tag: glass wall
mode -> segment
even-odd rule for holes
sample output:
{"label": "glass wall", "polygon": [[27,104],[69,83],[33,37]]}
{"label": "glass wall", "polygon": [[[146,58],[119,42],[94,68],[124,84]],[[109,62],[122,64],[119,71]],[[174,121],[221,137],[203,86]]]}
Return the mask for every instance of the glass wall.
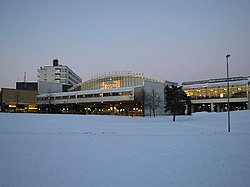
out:
{"label": "glass wall", "polygon": [[111,74],[99,76],[92,79],[84,82],[73,87],[70,91],[90,90],[105,89],[127,87],[139,86],[143,85],[143,81],[145,80],[153,82],[165,83],[163,82],[165,81],[149,77],[142,75],[144,74]]}
{"label": "glass wall", "polygon": [[[213,99],[226,98],[228,97],[227,94],[228,94],[227,89],[227,85],[225,84],[223,85],[217,85],[205,86],[201,86],[185,88],[186,87],[183,88],[187,95],[191,97],[192,100],[203,99]],[[243,98],[247,97],[247,91],[248,87],[247,84],[233,84],[235,85],[230,84],[229,89],[229,96],[231,98]]]}

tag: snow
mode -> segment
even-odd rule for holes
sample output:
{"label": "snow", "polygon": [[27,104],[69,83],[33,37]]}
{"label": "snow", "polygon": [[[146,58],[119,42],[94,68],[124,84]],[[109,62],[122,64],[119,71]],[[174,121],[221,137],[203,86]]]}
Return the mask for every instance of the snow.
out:
{"label": "snow", "polygon": [[227,133],[227,113],[196,113],[191,116],[177,116],[177,122],[172,122],[172,116],[165,116],[150,118],[113,116],[36,114],[24,114],[0,113],[0,187],[26,186],[67,187],[71,186],[112,187],[139,187],[177,186],[194,187],[249,186],[250,182],[250,122],[250,109],[249,111],[231,112],[231,133]]}

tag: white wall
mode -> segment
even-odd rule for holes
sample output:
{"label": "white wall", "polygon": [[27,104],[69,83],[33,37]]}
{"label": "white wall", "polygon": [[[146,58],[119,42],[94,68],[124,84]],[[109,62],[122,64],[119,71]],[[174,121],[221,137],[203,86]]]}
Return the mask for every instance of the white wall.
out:
{"label": "white wall", "polygon": [[[161,102],[159,107],[156,110],[156,115],[165,115],[164,108],[165,103],[164,100],[164,91],[165,85],[161,83],[150,82],[148,81],[144,81],[144,88],[145,94],[147,93],[151,93],[153,88],[155,91],[155,92],[159,94],[161,98]],[[150,114],[150,112],[149,108],[145,107],[145,111],[144,112],[145,116],[149,116]],[[151,110],[151,115],[153,115],[153,113]]]}
{"label": "white wall", "polygon": [[47,82],[43,81],[39,81],[38,84],[38,92],[39,94],[52,93],[62,92],[62,88],[63,88],[62,84],[58,83]]}

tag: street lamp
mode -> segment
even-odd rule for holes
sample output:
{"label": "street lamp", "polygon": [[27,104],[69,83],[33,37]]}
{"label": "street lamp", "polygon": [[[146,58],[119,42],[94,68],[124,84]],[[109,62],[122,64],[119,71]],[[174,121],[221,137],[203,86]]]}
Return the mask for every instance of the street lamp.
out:
{"label": "street lamp", "polygon": [[230,111],[229,96],[229,73],[228,60],[230,56],[230,54],[227,54],[226,56],[227,70],[227,96],[228,100],[227,103],[228,117],[228,132],[230,132]]}

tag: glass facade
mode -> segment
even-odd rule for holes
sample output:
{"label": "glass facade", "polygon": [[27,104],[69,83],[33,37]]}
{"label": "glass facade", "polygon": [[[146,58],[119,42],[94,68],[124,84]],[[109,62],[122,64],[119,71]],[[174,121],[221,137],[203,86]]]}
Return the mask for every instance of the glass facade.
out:
{"label": "glass facade", "polygon": [[162,80],[149,77],[142,75],[144,74],[137,73],[133,73],[135,74],[129,73],[125,74],[121,73],[122,74],[110,74],[106,75],[106,74],[99,76],[96,77],[92,79],[79,84],[71,88],[70,91],[90,90],[105,89],[116,88],[125,87],[142,86],[144,81],[144,80],[153,82],[164,83],[164,81]]}
{"label": "glass facade", "polygon": [[[228,91],[227,78],[222,79],[214,79],[198,81],[186,82],[182,84],[184,90],[187,95],[191,97],[191,100],[193,104],[193,112],[202,111],[215,112],[228,111],[227,97],[228,99]],[[250,89],[249,85],[250,85],[248,77],[233,77],[229,79],[229,92],[230,104],[229,106],[230,110],[242,110],[249,109],[249,95]]]}
{"label": "glass facade", "polygon": [[[227,86],[226,84],[223,85],[217,86],[212,85],[208,86],[194,86],[196,87],[186,88],[184,86],[184,90],[188,96],[190,96],[192,100],[203,99],[215,99],[226,98],[228,97]],[[229,97],[232,98],[242,98],[247,97],[247,93],[248,85],[243,83],[244,84],[240,84],[230,85],[229,88]]]}

